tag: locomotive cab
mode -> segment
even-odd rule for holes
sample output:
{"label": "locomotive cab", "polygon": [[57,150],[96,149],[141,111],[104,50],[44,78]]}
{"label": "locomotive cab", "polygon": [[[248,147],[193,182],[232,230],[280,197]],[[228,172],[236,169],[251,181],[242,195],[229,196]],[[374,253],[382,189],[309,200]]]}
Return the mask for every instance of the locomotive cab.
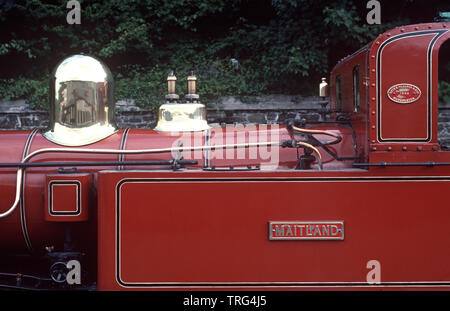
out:
{"label": "locomotive cab", "polygon": [[[382,162],[402,162],[443,161],[443,157],[438,140],[438,89],[439,51],[444,42],[449,39],[448,23],[433,23],[398,27],[380,35],[372,42],[352,55],[342,60],[331,72],[331,105],[333,109],[347,115],[351,120],[357,136],[358,150],[362,153],[365,161],[374,164]],[[448,65],[442,63],[441,68]]]}

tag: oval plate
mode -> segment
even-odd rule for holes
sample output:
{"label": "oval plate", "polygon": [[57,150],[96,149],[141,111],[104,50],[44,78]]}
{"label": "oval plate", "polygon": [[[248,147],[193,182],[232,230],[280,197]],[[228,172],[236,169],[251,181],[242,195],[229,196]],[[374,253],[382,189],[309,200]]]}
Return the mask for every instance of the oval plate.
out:
{"label": "oval plate", "polygon": [[388,90],[387,94],[390,100],[391,100],[396,103],[403,104],[407,104],[412,103],[416,101],[420,98],[421,94],[421,90],[418,87],[411,84],[401,83],[402,84],[397,84],[393,86]]}

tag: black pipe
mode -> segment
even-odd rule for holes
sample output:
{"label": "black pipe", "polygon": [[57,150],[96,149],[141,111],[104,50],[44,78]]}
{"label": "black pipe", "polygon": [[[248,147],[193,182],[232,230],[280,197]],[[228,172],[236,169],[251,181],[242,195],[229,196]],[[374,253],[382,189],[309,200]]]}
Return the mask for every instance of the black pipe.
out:
{"label": "black pipe", "polygon": [[164,165],[171,165],[175,164],[184,165],[194,165],[198,164],[198,160],[180,160],[176,161],[115,161],[100,161],[78,162],[57,162],[35,163],[0,163],[0,168],[5,167],[23,167],[21,168],[30,167],[61,167],[72,166],[70,167],[83,166],[130,166],[134,165],[136,166],[141,165],[145,166]]}

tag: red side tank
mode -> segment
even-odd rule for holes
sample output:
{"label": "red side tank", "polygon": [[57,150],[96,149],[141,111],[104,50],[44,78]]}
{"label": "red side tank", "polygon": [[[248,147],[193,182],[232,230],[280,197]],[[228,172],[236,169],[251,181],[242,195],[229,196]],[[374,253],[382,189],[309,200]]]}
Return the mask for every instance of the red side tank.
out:
{"label": "red side tank", "polygon": [[[22,191],[20,203],[14,212],[7,217],[0,219],[2,234],[0,238],[0,250],[7,252],[44,252],[46,247],[62,248],[65,236],[65,226],[68,224],[46,221],[44,201],[46,190],[45,181],[46,175],[58,173],[58,167],[30,167],[25,169],[22,185]],[[131,129],[123,129],[98,142],[75,148],[96,149],[131,150],[169,148],[179,146],[181,141],[183,147],[203,145],[215,145],[288,140],[296,138],[286,127],[271,126],[232,127],[213,128],[207,131],[197,132],[158,132],[153,130]],[[200,151],[183,152],[183,159],[188,160],[196,160],[198,164],[186,166],[185,169],[227,169],[231,166],[237,169],[249,166],[258,167],[263,170],[271,169],[294,169],[298,162],[296,149],[275,146],[267,147],[235,148]],[[21,162],[24,156],[41,149],[52,148],[68,148],[49,141],[38,131],[6,131],[0,134],[0,145],[9,147],[0,155],[0,163]],[[39,154],[31,159],[32,163],[92,161],[171,161],[176,153],[164,153],[133,155],[107,154],[76,154],[51,152]],[[17,168],[0,168],[0,178],[2,185],[0,189],[0,213],[8,211],[15,199]],[[337,155],[350,157],[354,156],[352,132],[350,128],[321,125],[316,129],[332,131],[344,138],[340,143],[330,147]],[[95,204],[93,202],[89,222],[73,222],[74,233],[83,245],[92,245],[91,235],[95,235],[96,230],[95,213]],[[93,173],[93,188],[96,188],[96,172],[103,170],[129,169],[134,170],[153,169],[171,169],[166,165],[162,166],[89,166],[77,168],[77,173]],[[325,168],[344,168],[351,166],[351,161],[342,162],[336,160],[320,148]],[[323,135],[315,135],[319,139],[325,141],[330,139]],[[317,167],[317,160],[313,166]],[[300,150],[300,155],[304,153]]]}

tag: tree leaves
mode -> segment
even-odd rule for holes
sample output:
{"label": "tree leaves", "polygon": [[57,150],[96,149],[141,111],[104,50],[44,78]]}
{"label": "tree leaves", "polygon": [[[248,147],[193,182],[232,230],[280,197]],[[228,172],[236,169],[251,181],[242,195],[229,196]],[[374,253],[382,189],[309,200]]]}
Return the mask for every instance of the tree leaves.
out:
{"label": "tree leaves", "polygon": [[[94,1],[80,0],[81,12],[81,25],[68,25],[66,21],[66,1],[28,0],[15,1],[5,0],[5,4],[0,9],[2,36],[0,42],[0,63],[3,77],[21,80],[16,89],[13,83],[3,83],[2,96],[26,96],[21,84],[23,79],[29,79],[38,89],[43,78],[59,60],[72,54],[83,52],[100,57],[116,75],[118,99],[134,95],[138,104],[152,106],[157,104],[156,98],[165,92],[165,77],[173,69],[180,78],[185,78],[192,69],[199,78],[199,90],[204,99],[211,99],[215,96],[239,94],[243,96],[265,93],[300,93],[315,90],[320,77],[328,72],[338,59],[360,48],[385,30],[407,21],[396,14],[384,14],[382,25],[366,25],[365,18],[367,11],[365,1],[349,0],[336,1],[332,0],[153,0],[98,0]],[[413,3],[408,0],[401,0],[382,4],[400,10],[406,17],[408,10],[415,10],[419,12],[428,6],[428,1],[422,0]],[[233,65],[230,59],[236,59],[238,66]],[[39,89],[36,94],[44,93]]]}

